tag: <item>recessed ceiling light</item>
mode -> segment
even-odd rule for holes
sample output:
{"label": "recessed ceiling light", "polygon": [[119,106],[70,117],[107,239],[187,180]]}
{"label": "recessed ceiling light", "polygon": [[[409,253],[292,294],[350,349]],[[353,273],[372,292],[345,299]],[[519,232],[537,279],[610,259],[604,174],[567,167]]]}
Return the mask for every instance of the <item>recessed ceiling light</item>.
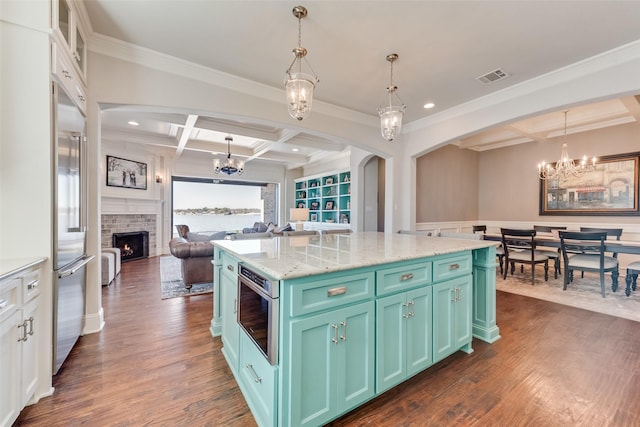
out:
{"label": "recessed ceiling light", "polygon": [[290,151],[297,152],[300,150],[298,148],[292,148],[292,150]]}
{"label": "recessed ceiling light", "polygon": [[432,102],[427,102],[429,103],[425,103],[424,106],[425,109],[430,109],[435,107],[435,104]]}
{"label": "recessed ceiling light", "polygon": [[128,124],[134,126],[139,126],[139,123],[135,121],[129,121]]}

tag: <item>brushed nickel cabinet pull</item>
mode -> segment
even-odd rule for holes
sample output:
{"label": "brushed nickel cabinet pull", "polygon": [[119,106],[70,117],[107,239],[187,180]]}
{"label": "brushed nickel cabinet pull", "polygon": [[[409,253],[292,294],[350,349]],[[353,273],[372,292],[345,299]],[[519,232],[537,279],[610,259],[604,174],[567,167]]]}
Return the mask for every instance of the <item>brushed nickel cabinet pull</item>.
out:
{"label": "brushed nickel cabinet pull", "polygon": [[237,299],[234,299],[234,314],[237,314],[237,309],[238,305],[237,303]]}
{"label": "brushed nickel cabinet pull", "polygon": [[337,295],[346,294],[347,290],[346,286],[342,286],[337,288],[332,288],[327,291],[327,293],[328,297],[336,296]]}
{"label": "brushed nickel cabinet pull", "polygon": [[228,270],[233,272],[234,270],[234,269],[233,265],[229,264],[228,263],[227,268]]}
{"label": "brushed nickel cabinet pull", "polygon": [[411,317],[415,317],[415,302],[412,300],[407,304],[412,306],[411,311],[407,314]]}
{"label": "brushed nickel cabinet pull", "polygon": [[262,379],[257,374],[253,368],[252,364],[247,364],[246,367],[249,371],[254,380],[254,382],[259,383],[261,383]]}
{"label": "brushed nickel cabinet pull", "polygon": [[450,270],[455,270],[460,268],[460,265],[457,263],[453,264],[452,263],[449,267]]}
{"label": "brushed nickel cabinet pull", "polygon": [[334,338],[332,338],[332,342],[334,342],[337,346],[338,342],[338,325],[336,324],[332,324],[332,328],[334,329]]}
{"label": "brushed nickel cabinet pull", "polygon": [[8,304],[8,301],[5,299],[0,299],[0,309],[1,309],[5,308]]}
{"label": "brushed nickel cabinet pull", "polygon": [[17,325],[18,328],[23,328],[22,335],[23,336],[16,341],[20,342],[23,341],[27,341],[27,322],[26,320],[21,324]]}
{"label": "brushed nickel cabinet pull", "polygon": [[405,281],[413,279],[414,277],[413,273],[408,273],[400,276],[400,281]]}
{"label": "brushed nickel cabinet pull", "polygon": [[451,291],[452,296],[451,300],[452,302],[456,302],[457,301],[456,296],[456,288],[452,288]]}
{"label": "brushed nickel cabinet pull", "polygon": [[[34,318],[32,316],[27,319],[29,323],[29,330],[28,335],[33,335],[34,333],[33,326],[33,322]],[[26,329],[26,320],[25,322],[25,331]]]}
{"label": "brushed nickel cabinet pull", "polygon": [[409,317],[408,303],[402,303],[402,306],[406,308],[406,310],[403,310],[403,312],[402,316],[404,319],[408,319]]}
{"label": "brushed nickel cabinet pull", "polygon": [[343,334],[340,338],[344,341],[348,340],[347,339],[347,326],[346,321],[343,321],[340,323],[343,327]]}
{"label": "brushed nickel cabinet pull", "polygon": [[37,279],[36,279],[27,284],[27,289],[30,291],[38,287],[39,283]]}

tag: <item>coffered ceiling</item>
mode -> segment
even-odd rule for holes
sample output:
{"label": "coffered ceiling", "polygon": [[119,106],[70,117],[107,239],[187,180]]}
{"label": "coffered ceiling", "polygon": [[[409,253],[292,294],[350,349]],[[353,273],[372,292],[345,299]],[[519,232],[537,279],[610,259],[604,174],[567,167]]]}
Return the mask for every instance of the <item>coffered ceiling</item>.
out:
{"label": "coffered ceiling", "polygon": [[[302,3],[310,11],[302,23],[302,45],[309,51],[307,59],[320,79],[315,98],[317,102],[351,110],[377,118],[376,108],[386,102],[385,89],[389,82],[389,66],[385,58],[390,52],[400,56],[394,67],[394,82],[407,109],[405,123],[414,122],[453,107],[490,94],[640,39],[640,1],[398,1],[310,0]],[[89,47],[96,39],[121,41],[275,88],[283,88],[284,71],[292,60],[291,51],[297,44],[298,23],[290,11],[299,3],[289,1],[149,0],[86,0],[85,4],[91,24]],[[119,105],[103,114],[103,137],[168,147],[178,154],[185,150],[225,152],[224,135],[234,135],[232,151],[248,158],[281,163],[293,167],[339,152],[348,147],[284,127],[276,128],[263,125]],[[563,115],[557,112],[468,137],[459,142],[462,147],[481,150],[548,138],[562,131]],[[632,97],[572,108],[569,119],[571,129],[586,129],[638,120],[638,102]],[[485,84],[477,78],[501,69],[507,77]],[[422,107],[427,102],[435,102],[435,108],[428,110]],[[129,121],[139,122],[135,128]]]}

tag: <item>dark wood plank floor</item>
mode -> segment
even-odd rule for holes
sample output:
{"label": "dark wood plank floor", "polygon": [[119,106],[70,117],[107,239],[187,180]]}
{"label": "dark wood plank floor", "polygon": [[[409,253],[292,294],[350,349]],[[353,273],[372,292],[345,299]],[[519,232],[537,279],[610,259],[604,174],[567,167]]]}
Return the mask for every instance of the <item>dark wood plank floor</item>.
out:
{"label": "dark wood plank floor", "polygon": [[[331,426],[439,426],[462,425],[499,426],[640,426],[640,323],[506,293],[499,292],[497,318],[503,338],[491,345],[474,339],[474,354],[468,355],[460,352],[334,422]],[[158,257],[123,264],[121,274],[111,286],[102,290],[106,324],[103,332],[82,337],[54,382],[55,394],[24,410],[15,425],[21,426],[255,426],[254,421],[221,354],[220,338],[211,338],[208,330],[212,313],[212,295],[160,300]]]}

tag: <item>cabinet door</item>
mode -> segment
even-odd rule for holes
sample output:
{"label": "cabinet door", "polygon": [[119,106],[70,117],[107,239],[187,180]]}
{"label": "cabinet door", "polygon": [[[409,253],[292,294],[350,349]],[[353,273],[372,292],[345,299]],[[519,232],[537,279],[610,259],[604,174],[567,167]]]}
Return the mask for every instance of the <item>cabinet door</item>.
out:
{"label": "cabinet door", "polygon": [[374,395],[374,306],[372,301],[291,322],[291,337],[290,400],[289,405],[290,425],[302,426],[323,424],[336,416],[357,406]]}
{"label": "cabinet door", "polygon": [[21,342],[22,349],[21,390],[21,407],[25,406],[35,393],[38,382],[38,371],[37,367],[39,350],[38,343],[41,340],[42,326],[39,315],[39,298],[34,298],[21,309],[23,323],[27,329],[27,340]]}
{"label": "cabinet door", "polygon": [[339,344],[336,349],[339,357],[335,371],[337,386],[337,413],[343,413],[374,396],[374,365],[375,361],[374,352],[375,348],[374,341],[375,337],[374,330],[374,302],[370,301],[340,310],[339,315]]}
{"label": "cabinet door", "polygon": [[452,282],[445,282],[434,286],[433,326],[434,352],[434,362],[437,362],[455,351],[453,338],[454,316],[454,307],[455,291]]}
{"label": "cabinet door", "polygon": [[335,312],[328,312],[305,318],[292,321],[290,338],[291,344],[291,351],[288,356],[290,363],[289,373],[290,377],[288,411],[290,417],[288,425],[303,426],[312,426],[320,425],[331,419],[336,412],[335,393],[334,387],[335,349],[339,344],[338,327],[338,319]]}
{"label": "cabinet door", "polygon": [[17,327],[20,323],[20,312],[16,311],[0,323],[0,392],[0,425],[5,426],[10,426],[17,417],[20,409],[20,387],[19,383],[20,379],[19,373],[21,369],[20,364],[20,356],[21,342],[18,342],[18,338],[22,336],[22,328]]}
{"label": "cabinet door", "polygon": [[471,276],[466,276],[435,285],[434,290],[434,300],[433,313],[434,325],[433,329],[434,337],[434,362],[438,361],[467,345],[471,343],[472,338],[471,331],[472,302],[471,287]]}
{"label": "cabinet door", "polygon": [[237,372],[238,364],[239,332],[239,326],[237,322],[237,298],[238,294],[237,285],[237,279],[232,275],[223,272],[220,276],[220,304],[222,323],[222,331],[223,353],[233,370]]}
{"label": "cabinet door", "polygon": [[407,307],[409,314],[407,321],[406,342],[406,352],[407,356],[406,365],[407,377],[411,376],[425,369],[433,363],[432,338],[432,309],[433,305],[432,296],[432,287],[428,286],[422,288],[407,292],[406,297]]}
{"label": "cabinet door", "polygon": [[407,311],[405,293],[379,298],[376,302],[376,352],[377,356],[376,367],[376,392],[379,393],[399,383],[405,379],[406,375],[405,363],[406,357],[405,349],[406,335],[405,331]]}
{"label": "cabinet door", "polygon": [[454,344],[456,348],[460,348],[472,341],[472,298],[473,300],[471,281],[472,283],[472,278],[468,276],[457,280],[455,285],[458,290],[457,300],[455,304],[454,315]]}

